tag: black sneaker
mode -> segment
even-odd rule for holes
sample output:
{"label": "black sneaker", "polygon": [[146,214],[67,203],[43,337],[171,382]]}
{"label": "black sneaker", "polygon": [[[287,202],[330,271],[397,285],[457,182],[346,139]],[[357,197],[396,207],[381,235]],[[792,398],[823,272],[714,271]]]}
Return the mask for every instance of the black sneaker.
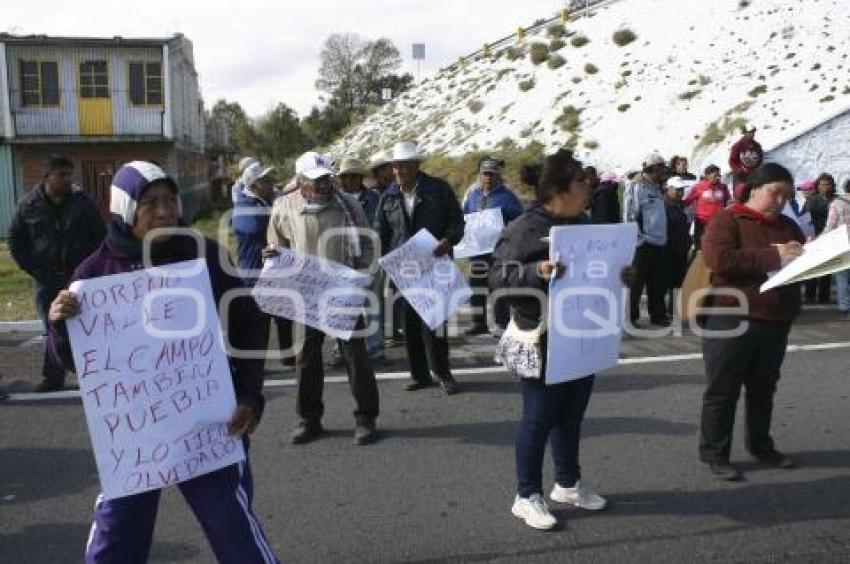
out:
{"label": "black sneaker", "polygon": [[774,449],[765,453],[752,455],[757,459],[762,462],[781,469],[792,469],[797,467],[792,458]]}
{"label": "black sneaker", "polygon": [[407,391],[416,391],[432,387],[436,384],[433,380],[422,381],[420,380],[413,380],[407,384],[404,388]]}
{"label": "black sneaker", "polygon": [[64,381],[44,378],[42,382],[37,385],[35,389],[35,393],[48,393],[53,392],[60,391],[64,389]]}
{"label": "black sneaker", "polygon": [[445,395],[450,396],[458,393],[458,383],[452,378],[450,377],[445,379],[441,379],[439,384]]}
{"label": "black sneaker", "polygon": [[740,480],[744,477],[739,470],[728,462],[709,462],[709,468],[712,474],[718,479],[726,481],[735,481]]}
{"label": "black sneaker", "polygon": [[319,421],[302,421],[291,434],[290,439],[292,444],[303,444],[308,443],[316,439],[323,433],[323,429]]}

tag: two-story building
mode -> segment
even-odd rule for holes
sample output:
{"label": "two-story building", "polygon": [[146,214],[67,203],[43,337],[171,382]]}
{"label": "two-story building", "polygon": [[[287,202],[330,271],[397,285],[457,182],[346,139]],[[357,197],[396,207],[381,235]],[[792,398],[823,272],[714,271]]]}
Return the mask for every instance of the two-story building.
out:
{"label": "two-story building", "polygon": [[23,193],[41,181],[47,155],[63,154],[75,162],[75,182],[84,187],[106,213],[109,205],[109,188],[114,171],[123,163],[133,160],[149,160],[157,162],[178,179],[187,212],[197,207],[207,188],[209,164],[204,154],[204,109],[195,68],[191,42],[181,34],[165,39],[93,38],[0,35],[0,237],[5,236],[17,202]]}

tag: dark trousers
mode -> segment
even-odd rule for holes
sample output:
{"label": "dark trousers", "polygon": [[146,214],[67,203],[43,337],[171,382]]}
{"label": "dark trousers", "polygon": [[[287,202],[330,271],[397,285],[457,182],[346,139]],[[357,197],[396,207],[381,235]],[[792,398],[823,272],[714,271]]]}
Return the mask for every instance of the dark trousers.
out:
{"label": "dark trousers", "polygon": [[[729,462],[737,402],[742,385],[745,387],[746,429],[745,441],[747,450],[756,456],[773,450],[774,445],[770,432],[774,396],[787,344],[790,324],[751,321],[747,330],[742,336],[732,338],[714,337],[703,337],[703,353],[707,379],[707,386],[703,398],[699,451],[700,459],[705,462]],[[740,320],[736,318],[714,316],[707,319],[705,328],[712,331],[729,330],[737,326]]]}
{"label": "dark trousers", "polygon": [[406,349],[411,367],[411,376],[414,381],[426,383],[431,381],[431,373],[440,380],[452,380],[449,362],[449,348],[448,339],[445,333],[445,326],[438,328],[438,331],[432,331],[415,310],[405,301],[404,319],[405,323]]}
{"label": "dark trousers", "polygon": [[[65,285],[59,282],[53,283],[44,283],[36,281],[34,289],[34,299],[37,312],[43,324],[44,333],[46,336],[48,329],[48,321],[47,316],[52,302]],[[43,357],[42,374],[45,379],[54,382],[64,382],[65,376],[65,371],[64,367],[57,363],[48,352],[45,345]]]}
{"label": "dark trousers", "polygon": [[[295,371],[298,384],[296,410],[303,421],[319,421],[323,414],[324,406],[322,401],[324,380],[322,349],[325,334],[317,329],[304,326],[305,331],[303,347],[296,359]],[[345,364],[351,391],[355,401],[354,417],[358,424],[374,422],[379,412],[379,395],[374,371],[367,354],[364,338],[353,338],[348,341],[337,340]],[[358,330],[362,330],[363,324],[362,319],[358,324]]]}
{"label": "dark trousers", "polygon": [[542,479],[542,468],[547,438],[550,442],[555,470],[555,482],[563,487],[573,487],[580,478],[579,445],[581,426],[593,387],[595,377],[591,375],[577,380],[547,386],[542,379],[521,379],[520,384],[523,401],[522,417],[517,430],[515,446],[517,481],[517,492],[520,497],[526,498],[533,494],[543,494]]}
{"label": "dark trousers", "polygon": [[695,250],[701,249],[701,239],[704,234],[706,226],[698,219],[694,218],[694,246]]}
{"label": "dark trousers", "polygon": [[676,312],[676,307],[677,290],[681,290],[682,284],[687,272],[688,264],[688,259],[687,252],[679,254],[668,249],[665,255],[664,273],[665,272],[664,294],[666,297],[666,304],[667,314],[673,316]]}
{"label": "dark trousers", "polygon": [[804,283],[805,301],[812,302],[816,301],[822,304],[826,304],[830,302],[831,298],[831,275],[827,275],[809,280]]}
{"label": "dark trousers", "polygon": [[652,322],[666,319],[666,310],[664,302],[665,270],[665,247],[645,243],[637,247],[633,265],[635,272],[635,280],[630,293],[630,320],[635,323],[640,317],[640,300],[645,286],[647,292],[649,317]]}
{"label": "dark trousers", "polygon": [[[470,261],[469,283],[473,293],[470,300],[470,304],[473,308],[473,327],[478,328],[488,328],[487,320],[488,312],[488,301],[491,301],[489,294],[488,276],[492,262],[492,255],[483,255],[477,257],[473,257]],[[492,303],[493,311],[493,320],[498,327],[506,327],[510,319],[509,303],[504,299],[499,299]]]}
{"label": "dark trousers", "polygon": [[[177,486],[203,529],[218,562],[223,563],[277,563],[277,559],[252,508],[253,486],[250,468],[246,461],[182,482]],[[86,564],[113,563],[131,564],[147,562],[155,526],[161,490],[152,490],[140,494],[109,500],[99,496],[94,509],[94,520],[86,548],[85,560]]]}
{"label": "dark trousers", "polygon": [[[283,353],[284,351],[291,350],[293,346],[293,322],[288,319],[274,316],[270,316],[272,322],[276,328],[279,350]],[[294,365],[295,359],[295,354],[293,350],[289,355],[285,355],[281,360],[281,363],[288,366]]]}

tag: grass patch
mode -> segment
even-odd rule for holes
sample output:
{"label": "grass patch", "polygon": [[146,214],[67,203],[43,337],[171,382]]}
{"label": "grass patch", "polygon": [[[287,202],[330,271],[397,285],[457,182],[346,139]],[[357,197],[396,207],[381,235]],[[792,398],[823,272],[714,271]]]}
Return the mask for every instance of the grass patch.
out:
{"label": "grass patch", "polygon": [[565,43],[562,39],[554,39],[549,43],[549,48],[550,52],[554,52],[559,50],[563,48],[566,44]]}
{"label": "grass patch", "polygon": [[565,107],[560,116],[553,122],[562,130],[566,132],[573,133],[579,129],[581,124],[580,115],[582,111],[571,105],[566,107]]}
{"label": "grass patch", "polygon": [[572,37],[570,41],[571,45],[576,48],[579,48],[587,44],[590,40],[586,36],[582,35],[577,35]]}
{"label": "grass patch", "polygon": [[612,41],[619,47],[623,47],[633,42],[637,39],[637,35],[633,31],[629,29],[621,29],[613,33],[612,37]]}
{"label": "grass patch", "polygon": [[473,100],[467,103],[467,107],[473,114],[477,114],[479,112],[483,109],[484,105],[483,101],[477,100]]}
{"label": "grass patch", "polygon": [[549,49],[548,45],[541,43],[533,43],[531,46],[529,56],[530,59],[533,64],[538,65],[544,62],[548,59],[549,53]]}
{"label": "grass patch", "polygon": [[547,63],[548,68],[553,69],[553,70],[559,68],[565,64],[566,60],[560,55],[556,53],[551,53],[548,58]]}
{"label": "grass patch", "polygon": [[5,242],[0,244],[0,321],[17,321],[38,319],[33,300],[32,291],[33,284],[30,276],[18,268],[17,264],[13,260],[9,252],[8,246]]}
{"label": "grass patch", "polygon": [[695,90],[687,91],[682,93],[677,96],[679,100],[687,101],[691,100],[697,96],[702,92],[699,88]]}
{"label": "grass patch", "polygon": [[535,84],[534,79],[527,79],[529,80],[520,81],[518,85],[519,91],[526,92],[534,88]]}
{"label": "grass patch", "polygon": [[831,102],[835,100],[835,97],[832,95],[827,95],[819,100],[820,103],[826,103]]}
{"label": "grass patch", "polygon": [[510,61],[515,61],[522,58],[525,54],[524,50],[520,47],[512,47],[505,48],[505,52],[506,58]]}
{"label": "grass patch", "polygon": [[587,63],[584,67],[584,71],[588,74],[590,75],[594,75],[598,73],[599,69],[595,65],[591,63]]}
{"label": "grass patch", "polygon": [[595,150],[599,147],[599,143],[593,140],[588,140],[583,143],[583,147],[589,150]]}
{"label": "grass patch", "polygon": [[550,37],[554,38],[558,38],[563,37],[566,33],[566,29],[564,25],[559,23],[554,23],[547,27],[547,33]]}
{"label": "grass patch", "polygon": [[617,110],[622,113],[626,112],[630,109],[631,105],[627,103],[626,104],[622,104],[617,107]]}
{"label": "grass patch", "polygon": [[750,91],[748,93],[749,96],[753,98],[757,98],[758,96],[767,92],[767,86],[765,85],[761,85],[754,88]]}

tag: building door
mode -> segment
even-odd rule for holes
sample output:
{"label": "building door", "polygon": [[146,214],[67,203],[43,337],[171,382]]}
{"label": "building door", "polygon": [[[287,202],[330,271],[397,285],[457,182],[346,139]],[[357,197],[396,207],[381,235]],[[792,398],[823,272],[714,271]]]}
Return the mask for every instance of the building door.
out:
{"label": "building door", "polygon": [[115,162],[107,159],[99,159],[97,160],[86,160],[82,161],[82,170],[84,187],[86,191],[96,202],[104,218],[109,218],[110,192],[110,188],[112,179],[115,169]]}
{"label": "building door", "polygon": [[104,60],[87,60],[79,63],[79,106],[78,111],[80,135],[111,135],[113,131],[112,108],[112,101],[109,83],[108,63]]}

